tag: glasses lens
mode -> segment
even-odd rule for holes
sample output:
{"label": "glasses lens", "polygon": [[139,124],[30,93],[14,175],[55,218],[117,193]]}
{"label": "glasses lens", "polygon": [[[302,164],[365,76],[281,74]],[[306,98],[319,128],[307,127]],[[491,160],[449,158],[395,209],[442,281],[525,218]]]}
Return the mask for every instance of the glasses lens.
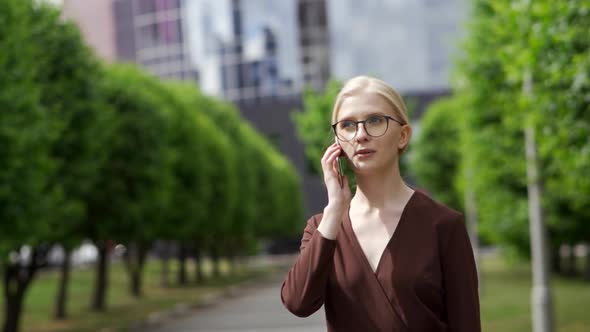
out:
{"label": "glasses lens", "polygon": [[353,139],[356,133],[356,123],[353,121],[345,120],[339,122],[336,127],[336,133],[340,139],[348,141],[349,140]]}
{"label": "glasses lens", "polygon": [[[365,129],[368,135],[376,137],[381,136],[387,131],[388,124],[387,117],[377,115],[367,118],[364,124]],[[336,126],[336,133],[339,138],[343,140],[348,141],[352,140],[355,136],[357,132],[357,123],[354,121],[348,120],[344,120],[339,122]]]}
{"label": "glasses lens", "polygon": [[372,116],[367,119],[365,123],[365,127],[367,132],[370,136],[380,136],[384,134],[385,133],[387,129],[388,123],[387,119],[383,116]]}

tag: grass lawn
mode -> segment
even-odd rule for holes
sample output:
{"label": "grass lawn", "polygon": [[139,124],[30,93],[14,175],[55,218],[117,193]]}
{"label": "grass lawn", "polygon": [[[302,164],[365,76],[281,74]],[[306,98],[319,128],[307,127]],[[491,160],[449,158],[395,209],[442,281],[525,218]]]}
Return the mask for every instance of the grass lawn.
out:
{"label": "grass lawn", "polygon": [[[152,260],[146,267],[145,274],[144,295],[143,299],[136,299],[129,295],[127,274],[122,265],[116,264],[111,265],[110,282],[106,313],[93,313],[88,310],[94,278],[94,269],[83,269],[74,271],[70,285],[69,320],[58,322],[51,319],[57,287],[57,274],[53,272],[43,273],[34,282],[27,296],[22,328],[22,332],[56,332],[125,331],[133,322],[146,317],[152,312],[172,308],[179,303],[192,304],[207,296],[219,291],[228,285],[247,279],[256,277],[269,272],[268,270],[244,271],[236,278],[226,278],[197,287],[175,287],[166,289],[159,286],[159,263]],[[520,332],[531,331],[530,303],[531,281],[530,267],[525,264],[510,266],[498,258],[486,258],[482,263],[483,270],[481,303],[483,332]],[[590,283],[576,279],[552,277],[557,332],[590,332]],[[175,280],[175,265],[171,264],[171,281]],[[193,277],[193,266],[189,264],[189,277]],[[210,271],[210,263],[204,269]]]}
{"label": "grass lawn", "polygon": [[[510,266],[498,258],[487,258],[482,263],[481,293],[482,330],[486,332],[517,332],[532,331],[531,314],[531,289],[532,281],[530,266],[526,264],[520,264],[516,266]],[[555,310],[555,330],[561,332],[590,332],[590,282],[576,279],[552,276],[553,302]]]}
{"label": "grass lawn", "polygon": [[[207,297],[221,291],[224,287],[249,279],[255,278],[271,272],[270,268],[262,269],[244,269],[234,277],[225,277],[221,280],[211,281],[199,286],[176,287],[164,288],[160,287],[160,264],[156,261],[149,261],[145,268],[144,275],[144,297],[137,299],[130,295],[127,272],[122,264],[116,263],[111,265],[110,276],[110,286],[107,292],[107,311],[103,313],[94,313],[89,310],[94,281],[94,269],[88,268],[73,271],[69,288],[68,319],[64,321],[56,321],[51,318],[54,308],[54,303],[58,285],[58,274],[54,272],[41,273],[34,281],[26,296],[25,306],[21,324],[21,332],[67,332],[124,331],[135,322],[148,316],[150,313],[173,308],[179,303],[194,304]],[[171,263],[170,281],[174,286],[176,279],[176,265]],[[193,264],[188,264],[188,274],[189,282],[194,276]],[[0,296],[0,319],[3,319],[3,301]],[[210,262],[205,265],[205,272],[210,271]],[[227,273],[228,267],[226,263],[222,267],[222,271]]]}

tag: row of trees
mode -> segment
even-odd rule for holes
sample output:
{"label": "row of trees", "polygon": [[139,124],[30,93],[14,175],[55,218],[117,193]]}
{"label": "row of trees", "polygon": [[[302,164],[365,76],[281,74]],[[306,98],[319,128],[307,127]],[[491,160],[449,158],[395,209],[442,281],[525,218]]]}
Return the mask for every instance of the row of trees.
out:
{"label": "row of trees", "polygon": [[[590,241],[590,225],[586,222],[590,217],[590,49],[590,6],[587,1],[503,1],[479,0],[472,3],[472,16],[454,73],[452,96],[441,99],[430,106],[420,122],[419,130],[401,161],[401,170],[404,177],[416,179],[417,185],[432,193],[435,198],[465,213],[473,228],[484,242],[498,244],[513,257],[530,258],[530,247],[527,178],[527,160],[525,152],[525,127],[532,127],[536,133],[534,137],[539,156],[540,180],[543,188],[542,205],[548,229],[555,271],[561,266],[574,266],[574,264],[559,264],[559,247],[563,244],[575,244]],[[329,121],[334,100],[340,87],[339,82],[331,82],[322,95],[309,91],[305,97],[305,112],[296,115],[298,134],[307,145],[306,154],[317,173],[322,173],[314,161],[319,159],[333,138]],[[531,79],[530,89],[524,89],[527,76]],[[590,278],[590,263],[587,274]]]}
{"label": "row of trees", "polygon": [[38,271],[46,262],[48,250],[58,243],[66,250],[56,311],[56,317],[66,317],[67,285],[70,267],[69,252],[84,240],[91,240],[98,248],[95,291],[90,303],[93,310],[104,310],[108,282],[109,242],[124,243],[127,248],[126,260],[133,294],[141,296],[141,277],[147,251],[156,240],[173,241],[179,245],[182,264],[189,247],[197,260],[205,251],[215,259],[221,256],[231,257],[255,250],[258,238],[288,236],[299,233],[302,209],[299,179],[293,167],[272,145],[241,118],[233,106],[203,95],[195,85],[170,82],[164,83],[130,66],[101,64],[83,43],[76,26],[61,21],[59,11],[35,1],[7,0],[0,2],[0,208],[0,268],[4,281],[4,332],[17,332],[25,294]]}
{"label": "row of trees", "polygon": [[[587,1],[481,1],[473,3],[473,15],[456,70],[453,96],[431,105],[422,122],[420,140],[414,145],[415,157],[413,170],[424,185],[432,189],[436,196],[451,205],[475,212],[480,235],[486,240],[501,244],[503,248],[520,257],[530,257],[530,248],[527,183],[527,168],[532,164],[526,157],[525,148],[536,148],[542,193],[542,207],[549,234],[554,270],[560,267],[559,247],[563,244],[572,245],[590,240],[590,227],[587,222],[590,216],[590,59],[590,7]],[[527,126],[536,134],[527,142],[525,134]]]}

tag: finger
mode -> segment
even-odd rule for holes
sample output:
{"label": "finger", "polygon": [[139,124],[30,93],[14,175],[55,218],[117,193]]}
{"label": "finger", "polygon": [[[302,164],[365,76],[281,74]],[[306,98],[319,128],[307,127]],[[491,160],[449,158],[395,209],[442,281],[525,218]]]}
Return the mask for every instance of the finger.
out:
{"label": "finger", "polygon": [[338,145],[334,143],[335,144],[330,145],[326,150],[324,153],[324,155],[328,154],[335,149],[339,148],[339,145]]}
{"label": "finger", "polygon": [[321,160],[322,160],[322,162],[326,161],[328,157],[333,151],[337,149],[337,147],[336,145],[332,145],[328,147],[324,153]]}
{"label": "finger", "polygon": [[339,157],[342,152],[342,149],[340,148],[338,148],[333,151],[327,156],[327,162],[332,162],[330,161],[337,159],[335,158]]}
{"label": "finger", "polygon": [[341,148],[338,147],[331,151],[326,155],[325,156],[323,160],[328,165],[339,156],[341,152]]}
{"label": "finger", "polygon": [[325,167],[323,167],[324,171],[324,175],[328,175],[330,177],[334,177],[334,178],[338,176],[339,169],[338,167],[338,163],[337,159],[333,158],[335,159],[331,159],[331,162],[326,162]]}
{"label": "finger", "polygon": [[338,172],[337,161],[336,159],[332,159],[331,162],[324,162],[326,163],[322,164],[322,168],[324,175],[324,176],[333,177],[337,176]]}
{"label": "finger", "polygon": [[325,175],[328,175],[333,176],[337,175],[337,170],[334,165],[334,161],[330,162],[332,163],[327,163],[323,165],[323,170]]}
{"label": "finger", "polygon": [[332,169],[336,174],[338,171],[338,165],[337,165],[338,163],[336,159],[334,159],[334,161],[333,159],[331,163]]}

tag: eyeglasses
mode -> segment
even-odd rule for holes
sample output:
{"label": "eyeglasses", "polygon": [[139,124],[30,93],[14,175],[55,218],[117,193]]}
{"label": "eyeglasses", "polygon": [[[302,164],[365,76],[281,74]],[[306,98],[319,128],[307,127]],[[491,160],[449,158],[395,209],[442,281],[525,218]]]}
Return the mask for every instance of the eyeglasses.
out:
{"label": "eyeglasses", "polygon": [[369,136],[376,137],[384,135],[388,128],[389,119],[402,125],[406,124],[392,117],[383,115],[373,115],[362,121],[342,120],[332,125],[335,135],[340,139],[344,141],[349,141],[354,139],[358,131],[358,124],[363,123],[365,131]]}

